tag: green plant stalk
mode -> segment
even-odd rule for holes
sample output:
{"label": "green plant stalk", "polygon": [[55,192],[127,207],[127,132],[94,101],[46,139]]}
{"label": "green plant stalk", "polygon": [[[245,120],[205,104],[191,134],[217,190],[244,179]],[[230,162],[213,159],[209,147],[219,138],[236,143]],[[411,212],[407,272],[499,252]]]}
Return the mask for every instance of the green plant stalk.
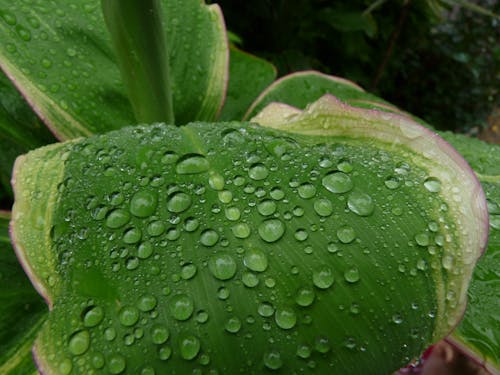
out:
{"label": "green plant stalk", "polygon": [[142,123],[165,122],[169,124],[175,124],[169,73],[169,65],[167,44],[161,17],[161,3],[157,0],[148,0],[140,2],[132,0],[102,0],[102,8],[106,24],[110,32],[115,49],[122,77],[128,89],[129,96],[137,121]]}

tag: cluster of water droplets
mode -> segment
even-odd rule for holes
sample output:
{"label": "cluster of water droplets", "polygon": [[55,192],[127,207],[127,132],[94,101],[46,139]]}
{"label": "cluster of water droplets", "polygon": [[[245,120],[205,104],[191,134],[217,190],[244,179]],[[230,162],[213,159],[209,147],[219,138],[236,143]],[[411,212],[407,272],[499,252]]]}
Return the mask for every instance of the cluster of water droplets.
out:
{"label": "cluster of water droplets", "polygon": [[[325,360],[332,366],[337,359],[334,351],[340,347],[359,352],[366,351],[368,344],[358,337],[359,332],[345,333],[341,339],[330,333],[338,330],[317,326],[337,307],[350,320],[366,324],[371,312],[362,309],[365,277],[381,284],[378,261],[398,257],[394,253],[399,246],[409,246],[417,252],[438,253],[448,239],[440,233],[447,223],[434,221],[418,229],[412,237],[387,238],[385,232],[395,217],[408,215],[408,210],[418,210],[418,206],[409,204],[404,189],[420,183],[422,197],[434,197],[439,184],[421,172],[416,178],[407,165],[383,159],[388,155],[371,151],[366,155],[359,150],[336,145],[300,146],[289,138],[271,135],[261,138],[247,132],[250,128],[225,127],[221,132],[213,130],[213,139],[222,140],[223,149],[182,153],[183,137],[162,133],[167,130],[158,125],[148,129],[132,130],[127,146],[138,152],[131,164],[123,147],[102,148],[90,142],[81,146],[84,154],[96,153],[97,160],[91,165],[85,160],[74,168],[84,176],[97,172],[106,183],[84,198],[79,198],[88,214],[88,228],[71,227],[72,233],[87,233],[82,236],[72,235],[71,241],[81,244],[92,238],[103,264],[68,257],[66,261],[87,271],[99,266],[110,285],[101,290],[86,285],[84,290],[96,294],[92,303],[85,303],[66,343],[71,358],[60,363],[68,374],[79,358],[93,356],[92,343],[107,342],[123,349],[103,355],[92,363],[94,369],[106,368],[110,373],[120,373],[136,365],[127,353],[134,348],[146,350],[154,345],[155,359],[167,363],[180,361],[196,369],[225,369],[213,361],[218,355],[209,335],[238,338],[243,352],[251,353],[255,350],[262,354],[240,368],[261,366],[274,370],[284,367],[291,357],[313,370]],[[404,258],[394,270],[394,281],[401,272],[415,278],[429,267],[427,254],[415,264]],[[386,320],[398,326],[405,322],[412,309],[382,312],[375,315],[379,322]],[[266,338],[257,350],[251,343],[256,336]],[[367,225],[374,216],[383,224],[380,228]],[[66,181],[60,191],[70,191],[75,181]],[[357,263],[373,262],[373,274],[366,274],[367,266]],[[413,345],[421,345],[424,337],[416,335]],[[164,140],[173,137],[179,144],[178,148]],[[56,234],[65,229],[53,230],[55,243],[61,238]],[[71,216],[61,227],[74,225]],[[372,169],[368,185],[362,179]],[[112,302],[101,295],[106,293],[113,295]],[[145,367],[144,373],[155,373],[152,367]],[[396,206],[402,209],[401,215],[394,215]],[[380,197],[388,197],[387,190],[392,198],[382,202]],[[118,285],[127,285],[130,290],[119,289]],[[68,244],[61,239],[61,249]],[[152,137],[158,142],[146,143]]]}

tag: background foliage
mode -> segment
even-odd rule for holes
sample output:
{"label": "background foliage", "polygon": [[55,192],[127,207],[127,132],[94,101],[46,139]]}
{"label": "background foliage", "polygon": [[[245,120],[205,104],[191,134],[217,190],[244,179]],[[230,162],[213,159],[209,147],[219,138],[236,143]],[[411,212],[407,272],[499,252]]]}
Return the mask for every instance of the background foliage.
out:
{"label": "background foliage", "polygon": [[[220,0],[228,28],[240,37],[240,43],[245,50],[267,58],[277,66],[279,76],[298,70],[314,69],[353,80],[372,92],[422,118],[440,129],[467,131],[475,127],[485,127],[488,114],[500,103],[498,90],[500,79],[500,30],[498,17],[471,10],[465,6],[459,6],[463,1],[360,0],[344,1],[304,0],[257,0],[250,2],[239,2]],[[469,8],[478,5],[496,14],[500,14],[500,3],[496,0],[481,0],[468,3]]]}

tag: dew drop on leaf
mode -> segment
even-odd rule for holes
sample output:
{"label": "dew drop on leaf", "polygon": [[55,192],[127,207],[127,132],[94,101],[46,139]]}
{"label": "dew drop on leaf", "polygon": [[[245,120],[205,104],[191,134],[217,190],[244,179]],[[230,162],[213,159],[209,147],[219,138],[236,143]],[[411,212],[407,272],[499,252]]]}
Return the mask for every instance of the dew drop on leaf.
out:
{"label": "dew drop on leaf", "polygon": [[355,192],[350,193],[348,199],[348,207],[351,211],[360,216],[368,216],[372,214],[374,210],[374,204],[372,198],[368,194],[354,191]]}
{"label": "dew drop on leaf", "polygon": [[142,190],[134,194],[130,202],[130,212],[135,216],[143,218],[151,215],[156,211],[158,201],[158,197],[157,193],[153,191]]}
{"label": "dew drop on leaf", "polygon": [[268,266],[268,260],[266,254],[261,250],[256,248],[252,248],[246,250],[243,260],[244,265],[253,271],[258,272],[262,272],[266,270]]}
{"label": "dew drop on leaf", "polygon": [[171,212],[175,213],[179,213],[183,212],[188,209],[191,205],[192,201],[191,196],[183,192],[175,192],[169,196],[167,204],[167,209]]}
{"label": "dew drop on leaf", "polygon": [[265,317],[271,317],[274,313],[275,309],[274,308],[271,304],[267,302],[262,302],[258,307],[258,312],[260,316]]}
{"label": "dew drop on leaf", "polygon": [[112,211],[111,211],[107,217],[106,220],[106,225],[108,228],[115,229],[119,228],[123,226],[129,222],[130,218],[130,214],[126,211],[122,209],[116,209]]}
{"label": "dew drop on leaf", "polygon": [[186,360],[191,360],[195,358],[198,354],[201,346],[200,341],[196,336],[192,335],[186,335],[180,339],[179,346],[181,357]]}
{"label": "dew drop on leaf", "polygon": [[430,192],[435,193],[440,191],[441,189],[441,181],[434,177],[428,177],[424,182],[424,187]]}
{"label": "dew drop on leaf", "polygon": [[148,241],[141,243],[138,247],[137,254],[138,258],[142,259],[146,259],[150,257],[152,255],[153,251],[153,245],[149,242]]}
{"label": "dew drop on leaf", "polygon": [[257,205],[257,210],[261,215],[266,216],[272,215],[276,210],[277,206],[275,202],[272,200],[266,199],[268,200],[264,200]]}
{"label": "dew drop on leaf", "polygon": [[228,206],[225,210],[225,215],[227,219],[231,221],[235,221],[239,220],[241,216],[241,212],[240,211],[237,207],[233,206],[229,207]]}
{"label": "dew drop on leaf", "polygon": [[396,189],[400,186],[401,182],[400,179],[394,176],[391,176],[387,178],[384,183],[387,188],[391,190],[395,190]]}
{"label": "dew drop on leaf", "polygon": [[337,231],[337,237],[342,243],[347,244],[352,242],[356,238],[356,234],[353,228],[348,226],[340,227]]}
{"label": "dew drop on leaf", "polygon": [[288,307],[284,307],[286,308],[277,309],[275,313],[275,321],[278,326],[279,327],[283,329],[289,329],[293,328],[296,324],[297,318],[295,313],[293,309]]}
{"label": "dew drop on leaf", "polygon": [[285,225],[278,219],[269,219],[264,221],[259,225],[258,232],[261,238],[265,241],[270,243],[278,241],[283,235],[285,231]]}
{"label": "dew drop on leaf", "polygon": [[249,237],[251,231],[249,225],[245,223],[237,223],[232,227],[232,231],[233,235],[237,238],[243,239]]}
{"label": "dew drop on leaf", "polygon": [[296,351],[296,354],[299,358],[306,359],[310,357],[311,355],[312,350],[311,349],[308,345],[304,344],[299,344]]}
{"label": "dew drop on leaf", "polygon": [[165,343],[168,339],[170,334],[168,328],[162,325],[156,324],[152,326],[151,331],[151,338],[153,343],[159,345]]}
{"label": "dew drop on leaf", "polygon": [[315,294],[312,288],[304,287],[298,290],[295,297],[295,302],[300,306],[305,307],[309,306],[314,302],[315,298]]}
{"label": "dew drop on leaf", "polygon": [[329,340],[326,336],[318,336],[315,340],[314,345],[314,349],[320,353],[324,353],[322,354],[329,352],[331,348]]}
{"label": "dew drop on leaf", "polygon": [[232,316],[234,317],[230,317],[226,322],[224,327],[226,331],[232,333],[236,333],[240,331],[241,327],[241,322],[239,318]]}
{"label": "dew drop on leaf", "polygon": [[332,269],[327,266],[322,266],[314,270],[312,279],[313,283],[317,288],[322,289],[327,289],[333,285],[334,281],[334,275]]}
{"label": "dew drop on leaf", "polygon": [[252,288],[258,285],[259,283],[259,278],[254,273],[248,272],[244,272],[242,276],[242,280],[243,284],[247,287]]}
{"label": "dew drop on leaf", "polygon": [[249,168],[248,173],[249,177],[254,180],[262,180],[266,178],[269,174],[269,172],[267,168],[264,164],[260,163],[255,163],[257,164],[254,164]]}
{"label": "dew drop on leaf", "polygon": [[333,212],[333,205],[331,201],[327,199],[322,198],[320,199],[315,200],[313,206],[316,213],[320,216],[325,217],[330,216]]}
{"label": "dew drop on leaf", "polygon": [[124,357],[118,354],[114,354],[109,357],[108,362],[108,369],[109,373],[114,375],[122,373],[126,368],[126,361]]}
{"label": "dew drop on leaf", "polygon": [[193,278],[197,272],[197,268],[194,264],[190,263],[183,265],[181,269],[181,278],[185,280],[188,280]]}
{"label": "dew drop on leaf", "polygon": [[121,324],[127,327],[134,326],[132,325],[136,324],[139,319],[139,311],[137,308],[130,306],[125,306],[120,310],[119,315],[119,320]]}
{"label": "dew drop on leaf", "polygon": [[353,183],[350,177],[346,174],[342,172],[334,172],[326,175],[322,180],[322,185],[329,191],[335,193],[344,193],[350,191],[353,187]]}
{"label": "dew drop on leaf", "polygon": [[216,231],[211,229],[207,229],[201,233],[200,240],[200,241],[204,246],[211,247],[215,245],[219,239],[219,235]]}
{"label": "dew drop on leaf", "polygon": [[277,350],[272,350],[264,354],[264,356],[263,360],[264,364],[267,368],[272,370],[276,370],[280,369],[283,365],[283,361],[280,354]]}
{"label": "dew drop on leaf", "polygon": [[209,168],[209,163],[207,159],[203,155],[197,154],[189,154],[185,155],[178,160],[176,164],[176,172],[181,175],[190,174],[196,174],[206,172]]}
{"label": "dew drop on leaf", "polygon": [[229,280],[235,275],[237,267],[236,263],[231,255],[224,253],[218,253],[210,257],[208,265],[210,271],[214,277],[220,280]]}
{"label": "dew drop on leaf", "polygon": [[137,306],[141,311],[146,312],[153,310],[156,307],[157,303],[157,298],[151,295],[144,295],[140,297],[138,301]]}
{"label": "dew drop on leaf", "polygon": [[193,313],[194,308],[194,304],[192,298],[184,294],[179,294],[172,297],[169,305],[169,309],[172,316],[179,321],[183,321],[189,319]]}
{"label": "dew drop on leaf", "polygon": [[82,330],[72,334],[69,340],[68,348],[71,353],[76,356],[81,355],[87,351],[90,345],[90,333],[86,330]]}
{"label": "dew drop on leaf", "polygon": [[223,176],[220,175],[220,174],[213,172],[215,173],[211,173],[209,177],[209,184],[212,189],[219,191],[223,189],[224,187],[225,182]]}
{"label": "dew drop on leaf", "polygon": [[84,312],[83,319],[83,323],[85,327],[94,327],[101,323],[104,317],[104,310],[99,306],[92,306],[92,307],[88,309]]}
{"label": "dew drop on leaf", "polygon": [[316,187],[313,185],[309,183],[305,183],[301,185],[300,185],[297,190],[300,197],[304,199],[308,199],[313,198],[316,194]]}
{"label": "dew drop on leaf", "polygon": [[344,276],[345,280],[349,283],[355,283],[359,281],[360,279],[359,270],[355,267],[349,269],[344,272]]}

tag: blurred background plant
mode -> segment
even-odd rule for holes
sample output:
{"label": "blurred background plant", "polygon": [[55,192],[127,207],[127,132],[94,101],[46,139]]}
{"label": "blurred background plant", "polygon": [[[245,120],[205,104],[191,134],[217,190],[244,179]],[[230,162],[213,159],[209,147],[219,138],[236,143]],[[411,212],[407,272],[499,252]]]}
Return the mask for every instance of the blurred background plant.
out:
{"label": "blurred background plant", "polygon": [[228,0],[219,0],[229,29],[233,32],[231,40],[246,50],[267,59],[276,65],[280,76],[297,70],[314,69],[353,80],[375,93],[433,124],[436,128],[475,134],[486,130],[490,115],[490,129],[499,118],[491,115],[500,104],[500,2],[496,0],[335,0],[255,0],[251,2],[236,2]]}

